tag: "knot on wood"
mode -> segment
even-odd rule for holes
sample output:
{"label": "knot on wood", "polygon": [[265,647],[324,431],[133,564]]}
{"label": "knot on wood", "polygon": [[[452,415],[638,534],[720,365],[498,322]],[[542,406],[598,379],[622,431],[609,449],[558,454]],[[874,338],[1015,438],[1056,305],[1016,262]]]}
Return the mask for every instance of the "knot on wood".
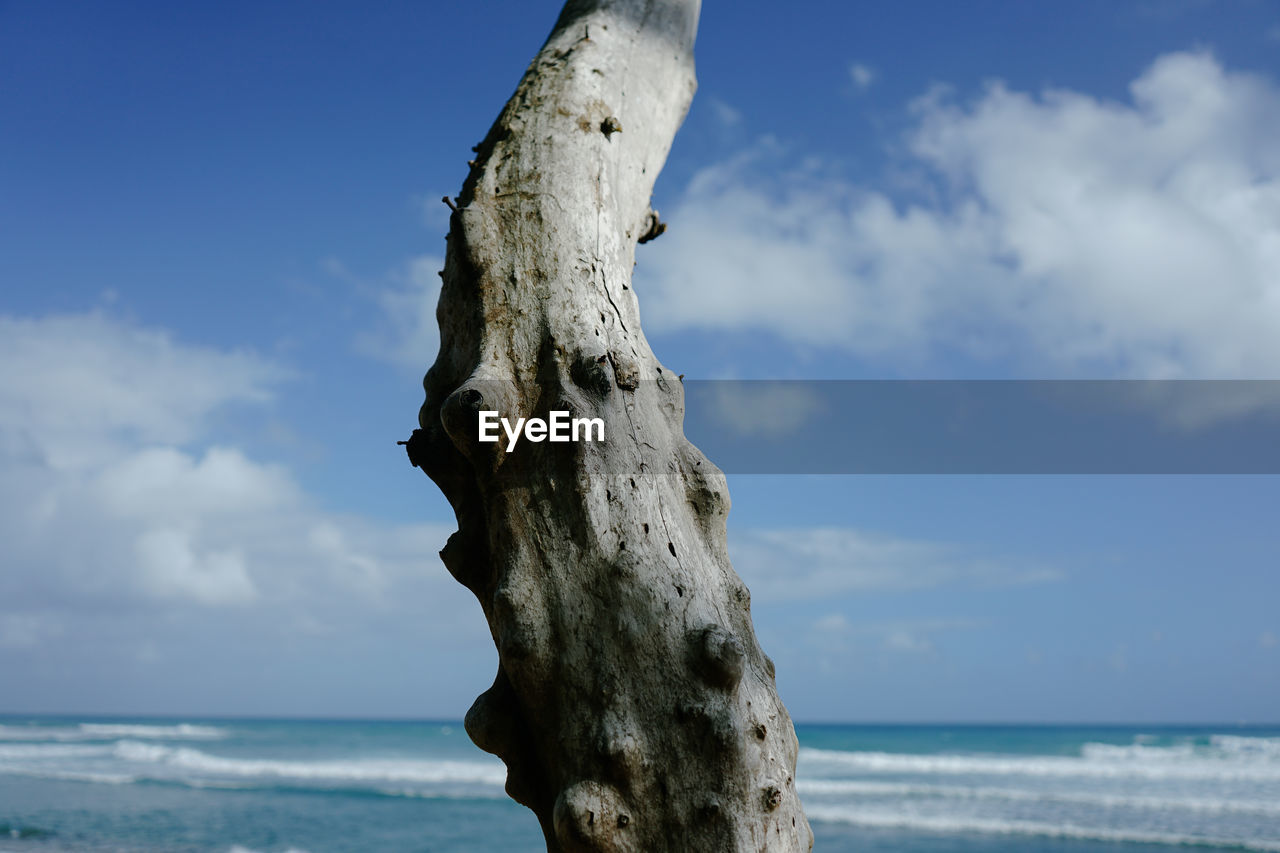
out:
{"label": "knot on wood", "polygon": [[466,454],[478,440],[478,414],[481,410],[497,408],[491,403],[487,403],[483,392],[471,385],[463,385],[447,397],[440,408],[441,423],[454,445]]}
{"label": "knot on wood", "polygon": [[451,534],[439,556],[450,574],[462,585],[471,588],[476,574],[474,567],[480,562],[480,555],[476,553],[475,539],[463,533],[461,529]]}
{"label": "knot on wood", "polygon": [[506,759],[515,741],[515,703],[514,694],[504,673],[500,668],[493,685],[477,697],[466,714],[464,724],[467,734],[475,744],[485,751]]}
{"label": "knot on wood", "polygon": [[783,794],[780,788],[775,785],[770,785],[765,788],[763,792],[763,801],[765,810],[769,811],[773,811],[780,807],[783,798]]}
{"label": "knot on wood", "polygon": [[612,363],[615,381],[618,387],[630,391],[634,390],[639,386],[640,367],[636,360],[619,352],[614,352],[608,357]]}
{"label": "knot on wood", "polygon": [[553,816],[556,838],[567,853],[597,853],[631,848],[617,836],[631,825],[632,817],[617,789],[603,782],[589,780],[576,783],[562,790],[555,803]]}
{"label": "knot on wood", "polygon": [[725,475],[690,443],[686,442],[678,450],[683,474],[687,499],[696,511],[699,521],[707,530],[716,531],[723,535],[723,525],[731,507]]}
{"label": "knot on wood", "polygon": [[405,447],[407,455],[412,466],[427,471],[429,440],[426,432],[422,429],[414,429],[408,441],[400,441],[396,443]]}
{"label": "knot on wood", "polygon": [[603,397],[609,394],[613,388],[613,379],[612,372],[608,363],[609,359],[607,354],[592,357],[583,353],[573,364],[570,370],[570,375],[574,383],[579,387],[598,397]]}
{"label": "knot on wood", "polygon": [[[448,396],[440,406],[439,421],[453,446],[474,463],[494,467],[500,464],[505,446],[502,441],[480,442],[480,412],[497,412],[499,417],[505,417],[513,420],[523,414],[512,382],[473,375]],[[491,439],[500,431],[495,420],[491,418],[488,432]]]}
{"label": "knot on wood", "polygon": [[745,662],[745,652],[740,641],[721,626],[709,625],[694,631],[692,641],[696,670],[708,684],[727,690],[732,690],[742,678]]}
{"label": "knot on wood", "polygon": [[641,773],[645,762],[644,751],[639,740],[624,721],[613,719],[604,722],[598,739],[599,749],[609,770],[618,778],[623,780],[635,778]]}
{"label": "knot on wood", "polygon": [[617,133],[622,131],[622,126],[619,120],[613,116],[608,116],[600,122],[600,130],[607,138],[611,138],[613,133]]}
{"label": "knot on wood", "polygon": [[641,235],[638,239],[638,244],[644,244],[655,239],[667,230],[667,224],[661,221],[657,210],[651,209],[647,215],[644,225],[644,229]]}

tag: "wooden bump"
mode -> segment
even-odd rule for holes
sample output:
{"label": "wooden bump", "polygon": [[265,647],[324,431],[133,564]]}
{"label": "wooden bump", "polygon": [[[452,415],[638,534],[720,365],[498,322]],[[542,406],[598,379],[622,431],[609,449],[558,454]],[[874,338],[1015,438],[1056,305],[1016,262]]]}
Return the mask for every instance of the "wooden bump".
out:
{"label": "wooden bump", "polygon": [[600,130],[608,139],[614,133],[622,132],[622,126],[619,120],[614,116],[607,116],[600,124]]}
{"label": "wooden bump", "polygon": [[469,454],[478,441],[478,412],[484,409],[496,409],[492,402],[486,400],[485,394],[478,388],[469,384],[464,384],[447,397],[440,408],[440,421],[454,446],[464,453]]}
{"label": "wooden bump", "polygon": [[767,811],[773,811],[780,807],[783,798],[783,794],[780,788],[775,785],[771,785],[764,788],[763,795],[764,806]]}
{"label": "wooden bump", "polygon": [[470,553],[469,538],[459,530],[451,534],[444,547],[439,553],[440,558],[454,579],[464,586],[470,587],[474,572],[474,564],[478,555]]}
{"label": "wooden bump", "polygon": [[573,784],[562,790],[554,804],[553,817],[556,839],[567,853],[592,853],[619,849],[617,834],[632,823],[631,811],[626,809],[618,791],[610,785],[592,779]]}
{"label": "wooden bump", "polygon": [[596,397],[606,397],[613,389],[613,373],[608,363],[608,355],[602,355],[594,356],[584,355],[574,361],[570,369],[570,377],[576,385]]}
{"label": "wooden bump", "polygon": [[465,716],[464,727],[472,741],[484,751],[503,757],[510,751],[515,724],[513,715],[514,705],[510,684],[500,670],[492,686],[477,697]]}
{"label": "wooden bump", "polygon": [[741,679],[745,663],[745,653],[741,642],[723,627],[716,625],[709,625],[695,631],[692,639],[697,671],[707,683],[731,691]]}

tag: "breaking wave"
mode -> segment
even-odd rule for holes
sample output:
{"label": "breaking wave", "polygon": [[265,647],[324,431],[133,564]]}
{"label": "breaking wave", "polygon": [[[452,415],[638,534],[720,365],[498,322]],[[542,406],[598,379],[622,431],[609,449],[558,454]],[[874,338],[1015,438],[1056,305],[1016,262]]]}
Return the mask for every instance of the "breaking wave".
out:
{"label": "breaking wave", "polygon": [[907,832],[1017,836],[1280,852],[1280,738],[1229,734],[1162,736],[1140,734],[1122,744],[1082,741],[1058,754],[974,751],[919,753],[802,748],[797,769],[797,787],[811,819],[871,829],[894,829]]}
{"label": "breaking wave", "polygon": [[0,741],[40,741],[67,742],[109,740],[119,738],[170,740],[216,740],[229,736],[226,729],[217,727],[184,723],[169,725],[101,723],[83,723],[73,726],[28,725],[0,725]]}
{"label": "breaking wave", "polygon": [[1280,738],[1256,738],[1214,735],[1206,746],[1183,742],[1168,746],[1153,746],[1141,742],[1128,745],[1085,743],[1079,756],[987,754],[912,754],[871,751],[858,752],[805,748],[800,751],[800,762],[817,767],[836,765],[855,771],[875,773],[924,774],[932,775],[1129,778],[1152,779],[1280,781]]}
{"label": "breaking wave", "polygon": [[388,796],[501,796],[506,777],[505,768],[500,762],[398,757],[358,757],[341,759],[311,760],[217,755],[199,749],[126,739],[102,744],[25,743],[0,745],[0,774],[106,784],[169,783],[200,788],[237,788],[342,789]]}
{"label": "breaking wave", "polygon": [[1028,820],[1010,820],[952,816],[940,817],[823,806],[807,808],[808,816],[814,820],[840,823],[869,828],[910,830],[944,834],[970,834],[1031,836],[1046,838],[1209,848],[1249,851],[1280,851],[1280,841],[1249,839],[1218,838],[1198,835],[1136,829],[1084,826]]}

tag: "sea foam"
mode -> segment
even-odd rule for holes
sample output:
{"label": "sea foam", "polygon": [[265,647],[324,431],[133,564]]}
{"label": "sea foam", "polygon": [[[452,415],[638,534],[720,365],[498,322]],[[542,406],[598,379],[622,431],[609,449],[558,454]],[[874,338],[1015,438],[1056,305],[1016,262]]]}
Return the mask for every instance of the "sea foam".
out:
{"label": "sea foam", "polygon": [[185,723],[169,725],[102,723],[82,723],[74,726],[34,725],[30,726],[0,725],[0,741],[42,741],[65,742],[109,740],[119,738],[170,740],[214,740],[228,737],[228,732],[223,728]]}
{"label": "sea foam", "polygon": [[1104,809],[1122,808],[1153,811],[1194,812],[1209,814],[1236,814],[1280,817],[1280,800],[1248,800],[1206,797],[1168,797],[1097,793],[1089,791],[1039,791],[1022,788],[1004,788],[977,786],[920,784],[839,779],[799,779],[796,788],[803,795],[855,795],[859,797],[972,800],[1040,804],[1066,804],[1092,806]]}
{"label": "sea foam", "polygon": [[1186,743],[1165,748],[1138,744],[1124,746],[1085,744],[1079,756],[983,754],[912,754],[871,751],[859,752],[802,748],[799,754],[801,764],[817,768],[837,766],[849,770],[878,773],[981,776],[1070,777],[1220,780],[1280,781],[1280,752],[1266,760],[1240,760],[1240,754],[1231,754],[1219,748],[1200,750]]}
{"label": "sea foam", "polygon": [[309,761],[260,758],[234,758],[214,755],[200,750],[183,747],[170,747],[122,739],[114,745],[114,755],[131,764],[148,764],[193,771],[215,777],[270,778],[348,783],[356,782],[466,783],[502,786],[505,782],[505,768],[499,761],[464,761],[437,759],[383,759],[371,758]]}
{"label": "sea foam", "polygon": [[1094,827],[1026,820],[989,819],[965,816],[947,816],[943,817],[835,806],[810,806],[805,809],[809,819],[879,829],[896,829],[946,834],[976,834],[1030,836],[1048,838],[1188,847],[1194,846],[1253,851],[1280,851],[1280,841],[1257,839],[1202,836],[1193,834],[1153,831],[1124,828]]}

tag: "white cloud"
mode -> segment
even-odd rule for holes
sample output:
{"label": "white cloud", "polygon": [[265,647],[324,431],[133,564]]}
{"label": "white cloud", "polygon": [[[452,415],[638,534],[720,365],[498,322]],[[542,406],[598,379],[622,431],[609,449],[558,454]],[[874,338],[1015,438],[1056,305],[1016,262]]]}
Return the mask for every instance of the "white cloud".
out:
{"label": "white cloud", "polygon": [[417,373],[425,373],[434,361],[439,350],[439,335],[436,312],[442,282],[438,273],[443,267],[443,261],[435,256],[419,256],[406,263],[404,267],[391,275],[389,284],[376,288],[375,299],[380,309],[379,324],[358,334],[355,347],[362,353]]}
{"label": "white cloud", "polygon": [[842,613],[835,612],[827,614],[816,621],[813,626],[814,630],[823,634],[841,634],[849,629],[850,624],[846,618]]}
{"label": "white cloud", "polygon": [[[237,403],[261,404],[273,398],[273,386],[289,375],[284,368],[247,352],[227,351],[175,343],[167,332],[124,323],[96,313],[32,319],[0,316],[0,362],[8,367],[0,376],[0,431],[8,448],[26,448],[57,468],[73,468],[111,458],[121,442],[182,443],[199,434],[213,411]],[[91,434],[95,443],[78,441]]]}
{"label": "white cloud", "polygon": [[899,539],[847,528],[821,527],[730,532],[730,552],[736,569],[755,594],[773,601],[796,600],[821,600],[853,591],[922,589],[945,585],[1002,586],[1054,582],[1061,579],[1060,573],[1049,568],[981,557],[956,546]]}
{"label": "white cloud", "polygon": [[938,635],[958,631],[974,630],[986,627],[983,623],[965,619],[935,620],[910,620],[886,622],[851,622],[840,612],[832,612],[814,622],[810,631],[810,637],[815,647],[824,651],[837,651],[848,655],[860,647],[865,650],[865,638],[869,638],[882,649],[897,653],[908,653],[922,655],[936,655],[939,644]]}
{"label": "white cloud", "polygon": [[482,614],[470,594],[449,576],[435,556],[453,529],[453,523],[391,523],[328,509],[285,466],[257,458],[233,440],[245,405],[268,407],[286,370],[258,356],[185,344],[167,333],[95,314],[34,319],[0,317],[0,353],[7,368],[0,376],[0,669],[27,686],[14,707],[193,713],[459,713],[491,677],[494,654]]}
{"label": "white cloud", "polygon": [[730,381],[716,383],[710,389],[710,399],[704,402],[712,418],[725,428],[739,435],[777,437],[793,432],[823,410],[822,400],[809,386],[799,383],[777,382],[756,382],[744,383]]}
{"label": "white cloud", "polygon": [[199,458],[172,447],[147,447],[101,468],[93,484],[105,509],[113,515],[129,518],[160,520],[193,516],[208,518],[273,510],[286,505],[296,505],[301,499],[298,489],[282,467],[253,462],[234,448],[212,447]]}
{"label": "white cloud", "polygon": [[1207,53],[1176,53],[1161,57],[1131,84],[1127,102],[1110,102],[1072,91],[1048,90],[1035,97],[994,83],[974,103],[958,104],[940,89],[913,104],[914,128],[907,138],[909,163],[932,189],[932,201],[906,205],[816,172],[791,172],[773,184],[757,177],[755,161],[771,155],[758,151],[698,174],[671,219],[672,227],[638,270],[647,325],[658,332],[692,328],[771,331],[799,348],[836,347],[866,358],[921,359],[955,348],[992,363],[1023,362],[1031,371],[1147,377],[1273,378],[1280,363],[1280,148],[1280,90],[1268,79],[1226,70]]}
{"label": "white cloud", "polygon": [[[208,443],[210,428],[231,405],[268,402],[285,370],[259,357],[185,345],[158,330],[140,328],[99,314],[38,319],[0,318],[0,351],[11,368],[0,375],[0,533],[6,570],[0,577],[0,601],[4,602],[3,645],[28,646],[53,634],[39,626],[77,624],[69,614],[78,607],[97,613],[126,602],[129,608],[257,606],[285,622],[342,618],[391,606],[407,584],[418,584],[423,565],[442,545],[452,527],[432,524],[388,525],[326,511],[304,491],[285,467],[253,459],[240,448]],[[440,571],[440,585],[453,583]]]}
{"label": "white cloud", "polygon": [[1258,637],[1258,644],[1260,648],[1269,649],[1280,645],[1280,641],[1274,633],[1268,630],[1264,630]]}
{"label": "white cloud", "polygon": [[742,122],[742,112],[722,100],[713,97],[708,100],[708,104],[720,126],[727,128],[734,128]]}
{"label": "white cloud", "polygon": [[861,63],[852,63],[849,68],[850,79],[859,92],[865,91],[871,87],[878,76],[873,68]]}
{"label": "white cloud", "polygon": [[183,598],[206,604],[232,604],[249,602],[257,597],[258,591],[249,576],[243,554],[234,550],[196,552],[188,533],[179,529],[161,528],[146,531],[139,536],[135,545],[143,587],[159,597]]}
{"label": "white cloud", "polygon": [[884,642],[886,647],[893,650],[908,652],[930,654],[936,651],[935,647],[931,639],[925,634],[904,629],[900,629],[889,632],[885,637]]}

